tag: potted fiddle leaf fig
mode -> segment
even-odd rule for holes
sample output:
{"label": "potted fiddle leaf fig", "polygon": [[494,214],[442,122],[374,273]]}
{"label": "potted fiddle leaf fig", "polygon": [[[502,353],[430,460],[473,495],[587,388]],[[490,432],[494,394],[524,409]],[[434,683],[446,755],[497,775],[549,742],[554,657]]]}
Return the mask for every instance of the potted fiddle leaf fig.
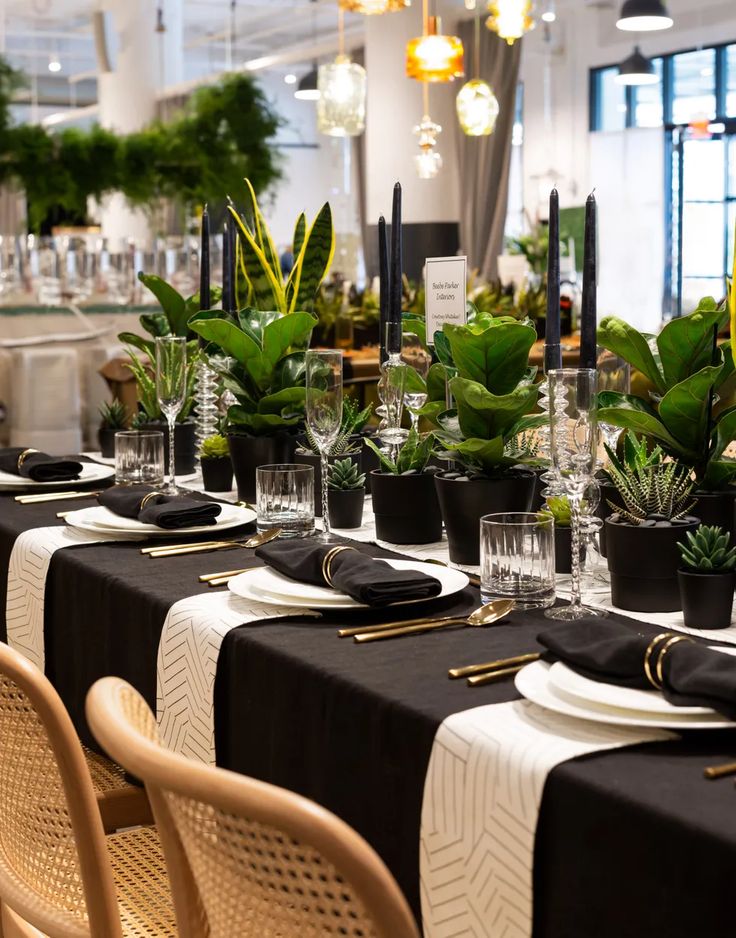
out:
{"label": "potted fiddle leaf fig", "polygon": [[331,464],[328,471],[328,503],[331,526],[338,529],[353,529],[361,526],[365,496],[365,476],[353,460],[347,457],[337,460]]}
{"label": "potted fiddle leaf fig", "polygon": [[433,433],[427,434],[422,438],[416,430],[411,429],[395,460],[379,449],[372,440],[366,439],[366,445],[379,459],[379,469],[372,471],[371,490],[377,537],[381,540],[396,544],[422,544],[440,541],[442,537],[442,521],[434,485],[434,470],[428,464],[433,444]]}
{"label": "potted fiddle leaf fig", "polygon": [[229,492],[232,487],[233,473],[228,440],[220,434],[213,434],[202,441],[199,455],[203,481],[204,491],[219,492]]}
{"label": "potted fiddle leaf fig", "polygon": [[736,407],[725,405],[736,386],[733,356],[728,344],[718,345],[715,337],[728,321],[728,308],[709,297],[702,300],[695,312],[669,321],[656,338],[643,334],[621,319],[609,316],[600,323],[597,343],[627,361],[648,383],[647,398],[610,391],[600,392],[598,421],[631,430],[658,444],[664,452],[691,470],[695,480],[695,514],[705,522],[721,524],[733,537],[736,460],[725,456],[726,449],[736,437]]}
{"label": "potted fiddle leaf fig", "polygon": [[115,454],[115,433],[126,429],[128,421],[128,412],[123,402],[117,399],[105,403],[99,410],[102,421],[98,433],[98,439],[102,458],[113,458]]}
{"label": "potted fiddle leaf fig", "polygon": [[722,527],[701,525],[693,532],[688,532],[684,543],[678,545],[683,563],[678,572],[678,576],[685,626],[694,629],[720,629],[729,627],[732,619],[734,590],[736,583],[736,547],[731,547],[728,534]]}
{"label": "potted fiddle leaf fig", "polygon": [[680,565],[679,545],[684,542],[687,534],[698,526],[699,519],[690,515],[694,502],[691,496],[693,485],[689,468],[673,460],[648,466],[628,466],[610,452],[611,462],[607,470],[616,490],[619,501],[611,504],[612,513],[605,521],[608,565],[613,605],[622,609],[644,612],[669,612],[681,609],[677,570]]}
{"label": "potted fiddle leaf fig", "polygon": [[536,370],[528,367],[529,352],[536,339],[535,329],[509,318],[474,317],[468,325],[445,324],[443,331],[456,373],[448,382],[456,406],[437,415],[437,438],[446,455],[459,465],[435,476],[435,483],[448,540],[450,559],[454,562],[469,565],[479,564],[479,526],[482,515],[499,512],[526,512],[530,510],[535,489],[535,475],[524,463],[533,459],[518,455],[514,442],[521,434],[542,424],[545,415],[534,414],[538,393],[534,379]]}
{"label": "potted fiddle leaf fig", "polygon": [[297,428],[303,417],[305,393],[305,354],[315,322],[314,316],[305,312],[296,312],[286,315],[277,311],[264,311],[249,307],[236,314],[236,321],[220,311],[199,311],[189,321],[190,328],[212,345],[222,350],[228,358],[223,362],[212,359],[213,366],[220,375],[224,385],[237,399],[228,410],[226,421],[231,458],[240,499],[252,502],[255,498],[256,468],[260,465],[291,462],[295,451]]}

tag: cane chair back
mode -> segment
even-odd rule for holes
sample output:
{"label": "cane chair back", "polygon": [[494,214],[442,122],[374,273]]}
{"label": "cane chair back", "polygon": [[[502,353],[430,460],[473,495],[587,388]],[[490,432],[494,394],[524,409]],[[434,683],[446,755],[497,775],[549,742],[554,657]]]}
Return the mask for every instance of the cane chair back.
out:
{"label": "cane chair back", "polygon": [[344,938],[418,938],[417,927],[399,887],[377,854],[353,829],[316,804],[290,792],[235,773],[199,764],[160,747],[153,715],[138,693],[119,678],[104,678],[93,686],[87,700],[87,720],[105,751],[146,783],[169,867],[177,915],[185,915],[187,897],[181,895],[175,882],[187,867],[199,891],[210,938],[316,938],[323,935]]}

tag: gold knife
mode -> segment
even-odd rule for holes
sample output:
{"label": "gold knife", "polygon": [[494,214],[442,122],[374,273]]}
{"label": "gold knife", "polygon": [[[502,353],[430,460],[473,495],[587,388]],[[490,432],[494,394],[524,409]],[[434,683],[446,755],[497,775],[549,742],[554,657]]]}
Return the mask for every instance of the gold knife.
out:
{"label": "gold knife", "polygon": [[208,574],[203,574],[198,577],[199,582],[211,582],[216,580],[229,578],[240,574],[247,571],[245,569],[240,569],[236,570],[224,571]]}
{"label": "gold knife", "polygon": [[540,653],[528,653],[505,659],[501,659],[489,662],[449,669],[448,676],[451,680],[481,674],[490,671],[511,666],[522,665],[540,659]]}
{"label": "gold knife", "polygon": [[521,671],[525,665],[519,665],[517,666],[493,671],[472,677],[467,678],[467,685],[473,687],[486,685],[497,681]]}
{"label": "gold knife", "polygon": [[13,499],[20,504],[30,504],[50,502],[71,499],[95,498],[99,495],[101,491],[86,491],[84,492],[74,491],[62,492],[48,493],[33,495],[19,495]]}
{"label": "gold knife", "polygon": [[425,616],[414,619],[397,621],[386,623],[343,628],[338,630],[338,636],[341,638],[358,636],[362,634],[390,631],[400,628],[429,623],[443,623],[448,624],[452,622],[464,622],[467,620],[467,616],[448,616],[435,619]]}

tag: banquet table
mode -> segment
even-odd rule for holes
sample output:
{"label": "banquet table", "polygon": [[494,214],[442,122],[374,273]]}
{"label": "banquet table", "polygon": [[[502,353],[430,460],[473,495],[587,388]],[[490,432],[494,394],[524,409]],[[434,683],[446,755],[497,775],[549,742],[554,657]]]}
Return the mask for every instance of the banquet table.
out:
{"label": "banquet table", "polygon": [[[540,649],[535,636],[548,624],[540,613],[517,614],[491,628],[459,628],[361,646],[335,636],[338,625],[353,624],[356,617],[336,612],[318,619],[297,616],[234,627],[224,635],[217,663],[214,690],[214,730],[217,764],[289,788],[318,801],[353,825],[378,850],[420,916],[420,831],[425,782],[438,728],[451,715],[520,698],[511,680],[473,689],[447,678],[447,668]],[[533,854],[533,935],[537,938],[636,938],[648,936],[725,938],[734,934],[731,888],[736,856],[736,791],[731,780],[704,781],[703,766],[735,759],[736,731],[710,731],[573,758],[554,767],[544,782]],[[246,549],[154,560],[140,554],[140,543],[121,542],[68,546],[53,553],[46,578],[43,623],[46,672],[61,695],[84,742],[94,744],[84,718],[84,696],[95,679],[111,673],[130,681],[155,708],[157,656],[163,623],[171,606],[184,598],[215,592],[197,580],[199,574],[261,563]],[[483,904],[464,902],[463,881],[446,883],[447,915],[423,902],[433,921],[426,936],[523,935],[512,923],[494,931],[491,894]],[[6,593],[10,556],[17,537],[30,529],[63,525],[56,513],[79,507],[75,501],[20,505],[4,492],[0,496],[0,592]],[[432,613],[469,611],[479,604],[478,590],[471,586],[432,605]],[[491,851],[462,875],[484,878],[503,861]],[[477,799],[482,802],[483,775],[477,765],[459,763],[453,784],[470,784],[464,773],[481,778]],[[615,617],[649,635],[661,630],[659,625]],[[356,546],[374,556],[392,556],[388,550],[356,541]],[[483,820],[481,808],[464,835],[473,837]],[[365,622],[386,620],[386,612],[360,613]]]}

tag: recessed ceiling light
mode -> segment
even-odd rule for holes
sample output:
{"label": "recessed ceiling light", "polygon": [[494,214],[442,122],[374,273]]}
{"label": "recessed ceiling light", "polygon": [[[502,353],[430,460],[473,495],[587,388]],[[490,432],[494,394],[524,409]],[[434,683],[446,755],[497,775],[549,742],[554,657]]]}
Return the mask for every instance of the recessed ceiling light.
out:
{"label": "recessed ceiling light", "polygon": [[284,81],[287,85],[291,85],[296,83],[297,79],[296,75],[292,73],[289,73],[284,76]]}
{"label": "recessed ceiling light", "polygon": [[61,71],[62,67],[61,63],[59,60],[58,56],[54,55],[49,58],[48,66],[48,70],[53,73],[57,73]]}

